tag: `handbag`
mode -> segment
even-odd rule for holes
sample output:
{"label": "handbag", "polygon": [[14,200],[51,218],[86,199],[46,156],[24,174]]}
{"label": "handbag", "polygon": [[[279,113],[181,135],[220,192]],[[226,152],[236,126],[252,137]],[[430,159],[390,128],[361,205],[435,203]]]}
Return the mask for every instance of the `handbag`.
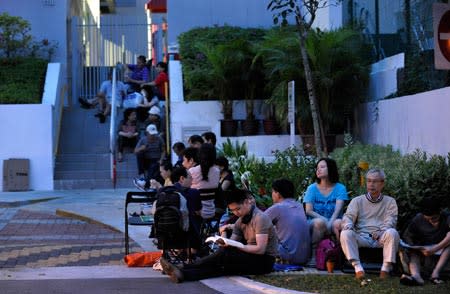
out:
{"label": "handbag", "polygon": [[128,267],[148,267],[152,266],[160,259],[162,255],[162,251],[155,251],[151,252],[140,252],[128,254],[129,255],[124,256],[124,260]]}
{"label": "handbag", "polygon": [[123,108],[135,108],[140,104],[142,103],[143,99],[143,95],[137,92],[135,92],[125,96],[123,103]]}

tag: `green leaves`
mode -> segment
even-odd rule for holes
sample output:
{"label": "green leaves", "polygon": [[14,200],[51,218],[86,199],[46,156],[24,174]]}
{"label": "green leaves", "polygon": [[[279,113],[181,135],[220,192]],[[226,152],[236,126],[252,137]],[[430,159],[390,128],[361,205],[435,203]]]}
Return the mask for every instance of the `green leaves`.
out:
{"label": "green leaves", "polygon": [[47,66],[47,61],[41,59],[29,58],[9,58],[2,59],[0,58],[0,104],[22,104],[41,103],[41,99],[44,85]]}
{"label": "green leaves", "polygon": [[369,162],[369,168],[379,167],[385,170],[386,177],[384,193],[395,198],[399,209],[398,229],[403,230],[406,224],[418,211],[418,203],[425,197],[434,197],[441,200],[442,208],[450,208],[450,198],[448,192],[450,188],[450,169],[449,162],[450,156],[446,157],[435,155],[430,156],[423,151],[417,150],[413,153],[402,156],[398,151],[394,151],[390,145],[386,147],[375,145],[369,145],[355,144],[347,147],[336,149],[331,155],[337,162],[342,181],[349,191],[353,191],[352,196],[356,196],[366,192],[366,188],[359,185],[359,178],[362,173],[363,177],[365,173],[358,170],[358,164],[360,160]]}

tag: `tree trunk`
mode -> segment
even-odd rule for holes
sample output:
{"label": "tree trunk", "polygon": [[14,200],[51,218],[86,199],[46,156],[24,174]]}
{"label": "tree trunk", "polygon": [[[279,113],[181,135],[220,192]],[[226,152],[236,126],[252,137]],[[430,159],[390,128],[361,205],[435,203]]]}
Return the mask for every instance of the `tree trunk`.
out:
{"label": "tree trunk", "polygon": [[317,156],[320,157],[324,157],[322,145],[321,119],[319,109],[317,103],[314,86],[312,74],[310,66],[307,52],[305,44],[306,40],[306,34],[304,26],[302,20],[297,22],[299,30],[300,40],[300,48],[304,69],[309,100],[310,104],[311,112],[313,123],[315,144],[316,148]]}

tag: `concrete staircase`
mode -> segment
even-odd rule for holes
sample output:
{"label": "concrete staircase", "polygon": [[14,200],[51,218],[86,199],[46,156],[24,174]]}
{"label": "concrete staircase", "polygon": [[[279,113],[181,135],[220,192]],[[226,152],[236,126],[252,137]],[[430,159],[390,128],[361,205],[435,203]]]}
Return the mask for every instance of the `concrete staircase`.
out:
{"label": "concrete staircase", "polygon": [[[79,189],[98,189],[113,188],[113,183],[111,179],[110,157],[109,146],[109,131],[110,123],[108,119],[105,124],[100,124],[98,120],[94,115],[97,112],[93,109],[81,109],[77,105],[64,109],[57,157],[56,158],[54,174],[54,186],[55,190]],[[137,166],[135,156],[129,152],[124,154],[124,161],[116,164],[117,177],[116,188],[129,188],[133,187],[132,180],[137,174]],[[122,117],[122,112],[119,110],[116,124]]]}

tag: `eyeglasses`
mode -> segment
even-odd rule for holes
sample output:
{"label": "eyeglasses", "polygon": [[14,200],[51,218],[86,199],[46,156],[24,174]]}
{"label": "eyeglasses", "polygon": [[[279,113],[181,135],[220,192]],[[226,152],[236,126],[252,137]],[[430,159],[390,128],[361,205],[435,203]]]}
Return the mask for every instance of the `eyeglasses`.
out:
{"label": "eyeglasses", "polygon": [[367,183],[381,183],[385,181],[382,179],[367,179]]}

